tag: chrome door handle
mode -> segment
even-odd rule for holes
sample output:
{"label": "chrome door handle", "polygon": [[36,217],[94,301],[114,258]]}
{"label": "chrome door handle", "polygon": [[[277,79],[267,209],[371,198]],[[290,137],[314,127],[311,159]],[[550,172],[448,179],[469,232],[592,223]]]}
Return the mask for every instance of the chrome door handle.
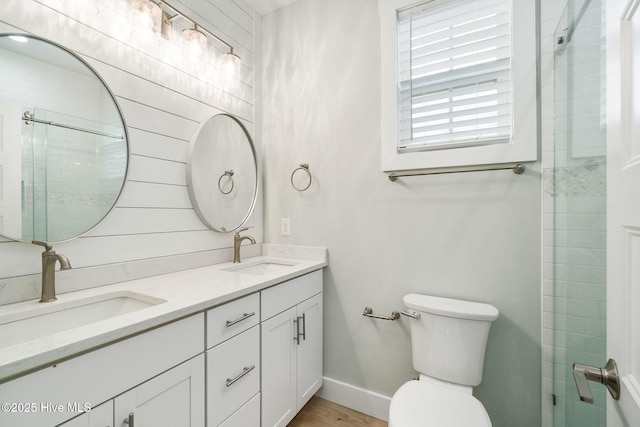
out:
{"label": "chrome door handle", "polygon": [[618,400],[620,396],[620,381],[616,361],[610,358],[604,368],[600,368],[574,363],[573,368],[573,373],[577,388],[580,400],[593,404],[593,396],[589,386],[588,381],[593,381],[598,382],[606,386],[614,400]]}

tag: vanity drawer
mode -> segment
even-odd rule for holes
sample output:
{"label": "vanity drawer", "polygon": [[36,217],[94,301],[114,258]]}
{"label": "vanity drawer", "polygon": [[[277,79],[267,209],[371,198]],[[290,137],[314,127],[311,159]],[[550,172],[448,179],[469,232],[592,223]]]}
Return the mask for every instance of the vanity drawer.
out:
{"label": "vanity drawer", "polygon": [[[79,414],[67,411],[69,403],[79,402],[95,406],[112,398],[202,353],[204,346],[204,317],[202,313],[183,319],[64,361],[58,362],[32,373],[0,385],[0,402],[37,403],[37,412],[0,412],[0,426],[40,427],[57,425]],[[41,405],[49,402],[62,406],[63,410],[41,410]]]}
{"label": "vanity drawer", "polygon": [[237,427],[260,426],[260,393],[257,393],[250,401],[245,404],[222,423],[218,427]]}
{"label": "vanity drawer", "polygon": [[322,270],[318,270],[282,283],[267,289],[261,292],[261,320],[266,320],[315,295],[322,292]]}
{"label": "vanity drawer", "polygon": [[210,348],[252,327],[258,324],[260,319],[259,310],[260,310],[259,297],[259,293],[255,293],[239,299],[214,308],[207,311],[206,347]]}
{"label": "vanity drawer", "polygon": [[260,329],[257,325],[231,339],[230,339],[207,351],[207,425],[216,426],[226,419],[260,391]]}

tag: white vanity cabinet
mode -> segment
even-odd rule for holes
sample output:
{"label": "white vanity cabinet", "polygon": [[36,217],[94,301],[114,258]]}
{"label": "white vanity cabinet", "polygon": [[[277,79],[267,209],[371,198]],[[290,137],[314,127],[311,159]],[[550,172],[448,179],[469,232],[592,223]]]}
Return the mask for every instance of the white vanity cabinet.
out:
{"label": "white vanity cabinet", "polygon": [[[137,334],[119,340],[104,333],[93,341],[78,341],[78,346],[65,347],[65,354],[55,347],[60,336],[48,337],[57,362],[0,384],[0,403],[15,404],[0,411],[0,426],[41,427],[138,427],[258,427],[286,426],[322,384],[322,270],[319,269],[280,283],[269,276],[249,294],[211,308],[196,300],[198,312],[164,324],[139,332],[140,324],[130,331]],[[126,319],[122,318],[123,328],[127,328]],[[31,367],[40,365],[30,359]],[[127,330],[120,329],[117,338]],[[222,294],[225,301],[231,296]]]}
{"label": "white vanity cabinet", "polygon": [[80,416],[62,424],[62,427],[118,427],[126,424],[125,420],[131,425],[155,427],[172,427],[176,426],[195,427],[204,427],[204,414],[202,409],[204,404],[204,355],[200,355],[151,379]]}
{"label": "white vanity cabinet", "polygon": [[261,292],[262,378],[262,427],[286,426],[313,395],[322,386],[322,271],[318,270],[272,287]]}
{"label": "white vanity cabinet", "polygon": [[248,427],[260,425],[260,328],[259,324],[260,312],[259,293],[255,293],[207,311],[207,349],[206,353],[207,373],[207,427],[221,426],[228,427]]}
{"label": "white vanity cabinet", "polygon": [[[204,427],[204,355],[204,314],[200,313],[64,361],[0,385],[0,402],[13,402],[22,406],[15,412],[0,412],[0,426],[52,427],[76,417],[68,426],[112,426],[122,427],[124,418],[133,411],[137,427],[173,427],[177,425],[188,427]],[[113,405],[112,417],[107,424],[99,424],[103,404]],[[178,412],[182,418],[186,411],[191,411],[186,422],[175,422]],[[96,408],[96,413],[90,412],[82,414],[86,404]],[[27,412],[23,410],[26,403],[34,410]]]}
{"label": "white vanity cabinet", "polygon": [[87,412],[82,415],[62,424],[60,427],[109,427],[114,426],[113,399],[93,408],[92,408],[90,412]]}
{"label": "white vanity cabinet", "polygon": [[203,353],[199,355],[146,382],[119,396],[114,399],[114,427],[122,426],[125,419],[130,424],[139,427],[205,427],[205,418],[203,409],[205,401],[204,384],[205,369]]}

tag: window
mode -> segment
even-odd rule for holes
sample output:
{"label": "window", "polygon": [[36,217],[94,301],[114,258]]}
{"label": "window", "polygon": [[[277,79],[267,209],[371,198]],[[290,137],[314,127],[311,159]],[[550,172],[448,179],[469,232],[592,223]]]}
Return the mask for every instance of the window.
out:
{"label": "window", "polygon": [[535,2],[524,2],[520,0],[436,0],[407,7],[407,0],[379,0],[382,34],[383,133],[382,166],[384,171],[536,160],[537,156],[536,81],[535,8],[530,10]]}

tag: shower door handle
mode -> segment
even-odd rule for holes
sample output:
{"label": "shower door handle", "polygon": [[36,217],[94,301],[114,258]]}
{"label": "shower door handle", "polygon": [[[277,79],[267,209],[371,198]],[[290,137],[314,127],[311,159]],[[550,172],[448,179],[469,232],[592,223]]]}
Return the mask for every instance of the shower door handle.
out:
{"label": "shower door handle", "polygon": [[574,363],[573,368],[573,373],[577,388],[580,400],[593,404],[593,396],[587,381],[591,381],[598,382],[606,386],[614,400],[618,400],[620,395],[620,381],[616,361],[610,358],[604,368],[600,368]]}

